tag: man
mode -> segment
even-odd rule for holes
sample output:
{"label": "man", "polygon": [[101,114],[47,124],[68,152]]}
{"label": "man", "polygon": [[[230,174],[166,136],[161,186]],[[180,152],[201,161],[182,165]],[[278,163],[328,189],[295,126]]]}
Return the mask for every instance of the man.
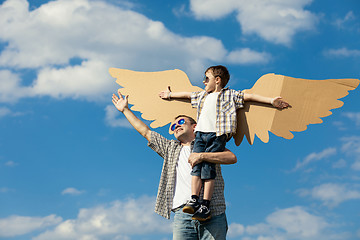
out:
{"label": "man", "polygon": [[[224,185],[224,181],[221,174],[221,169],[219,164],[232,164],[237,162],[236,156],[228,150],[221,152],[216,152],[190,153],[195,137],[194,130],[197,123],[190,117],[181,115],[176,118],[174,124],[174,136],[178,141],[172,140],[168,140],[156,132],[150,130],[148,126],[138,118],[134,114],[128,107],[128,95],[124,98],[118,89],[118,96],[113,93],[112,101],[116,108],[123,113],[132,126],[144,137],[148,140],[148,146],[160,155],[164,160],[155,207],[155,212],[164,217],[169,219],[171,211],[175,212],[173,228],[173,239],[203,240],[214,239],[219,240],[226,239],[227,223],[225,212]],[[213,216],[209,221],[200,222],[196,220],[192,220],[192,215],[183,212],[182,208],[191,197],[191,167],[203,161],[211,162],[216,164],[216,172],[217,174],[212,201],[210,206]]]}

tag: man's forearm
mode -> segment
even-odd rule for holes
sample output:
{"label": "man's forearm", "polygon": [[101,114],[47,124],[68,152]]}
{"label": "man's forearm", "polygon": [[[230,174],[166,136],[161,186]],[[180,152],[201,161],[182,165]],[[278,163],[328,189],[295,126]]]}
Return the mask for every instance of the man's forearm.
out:
{"label": "man's forearm", "polygon": [[201,162],[205,161],[217,164],[233,164],[237,162],[237,160],[236,156],[232,152],[227,149],[223,152],[206,152],[196,153],[192,153],[189,158],[189,163],[193,166]]}
{"label": "man's forearm", "polygon": [[132,126],[144,137],[149,141],[150,141],[151,135],[151,131],[150,129],[145,123],[135,116],[135,115],[129,108],[125,108],[123,112],[124,115]]}

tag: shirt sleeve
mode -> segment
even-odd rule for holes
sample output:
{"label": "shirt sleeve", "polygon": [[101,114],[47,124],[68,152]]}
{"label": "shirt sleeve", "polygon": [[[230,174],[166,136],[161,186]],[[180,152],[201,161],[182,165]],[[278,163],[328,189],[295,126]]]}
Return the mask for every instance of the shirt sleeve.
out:
{"label": "shirt sleeve", "polygon": [[197,108],[200,98],[200,96],[202,92],[200,91],[196,92],[192,92],[191,95],[191,104],[192,108]]}
{"label": "shirt sleeve", "polygon": [[153,131],[151,131],[151,135],[150,140],[148,143],[148,146],[157,153],[164,159],[167,153],[167,150],[171,143],[171,140],[167,139],[158,133]]}
{"label": "shirt sleeve", "polygon": [[235,91],[234,89],[234,100],[236,108],[236,109],[243,108],[244,106],[244,92],[242,91]]}

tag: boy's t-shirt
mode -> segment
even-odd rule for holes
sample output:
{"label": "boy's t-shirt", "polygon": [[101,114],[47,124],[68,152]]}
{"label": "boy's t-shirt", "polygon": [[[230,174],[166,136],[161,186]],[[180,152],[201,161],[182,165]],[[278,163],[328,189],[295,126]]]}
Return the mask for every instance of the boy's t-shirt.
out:
{"label": "boy's t-shirt", "polygon": [[[231,89],[227,88],[223,88],[219,93],[218,100],[216,106],[216,136],[220,136],[224,134],[228,135],[227,141],[236,133],[237,121],[236,110],[243,107],[244,97],[244,92]],[[206,98],[206,96],[210,94],[205,91],[200,91],[196,92],[192,92],[191,97],[191,103],[192,107],[197,108],[197,120],[199,120],[199,116],[202,112]]]}
{"label": "boy's t-shirt", "polygon": [[207,133],[212,132],[216,132],[216,105],[219,93],[220,92],[214,92],[209,94],[208,94],[205,99],[201,113],[199,117],[198,122],[195,129],[195,132],[200,131],[198,132],[203,132]]}

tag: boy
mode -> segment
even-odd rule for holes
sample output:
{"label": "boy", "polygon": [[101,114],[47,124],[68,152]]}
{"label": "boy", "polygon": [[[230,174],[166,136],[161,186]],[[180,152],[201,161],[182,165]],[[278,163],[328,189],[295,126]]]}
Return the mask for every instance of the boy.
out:
{"label": "boy", "polygon": [[[191,99],[192,107],[197,107],[197,124],[195,129],[196,135],[193,152],[220,152],[224,151],[226,143],[235,134],[237,124],[236,109],[243,108],[243,101],[254,101],[271,104],[275,107],[280,108],[288,107],[288,103],[283,101],[281,97],[270,98],[257,95],[244,93],[243,91],[236,91],[225,87],[230,79],[229,73],[226,67],[219,65],[210,67],[206,70],[204,79],[205,91],[195,92],[171,92],[170,87],[165,91],[160,92],[159,96],[164,99],[172,99],[184,98]],[[192,218],[196,220],[203,221],[207,220],[211,218],[211,212],[209,208],[214,186],[214,180],[216,176],[215,168],[215,164],[207,162],[201,162],[193,167],[192,172],[192,182],[191,187],[192,194],[191,198],[183,208],[183,212],[194,214]],[[204,182],[204,193],[202,202],[200,204],[199,197],[202,184]]]}

